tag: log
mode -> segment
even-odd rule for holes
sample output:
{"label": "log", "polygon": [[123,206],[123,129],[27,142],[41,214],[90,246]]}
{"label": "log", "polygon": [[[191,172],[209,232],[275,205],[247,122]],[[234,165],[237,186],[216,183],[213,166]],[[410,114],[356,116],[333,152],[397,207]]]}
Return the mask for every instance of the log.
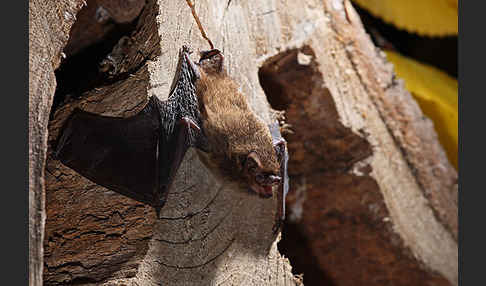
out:
{"label": "log", "polygon": [[47,131],[48,121],[56,84],[54,70],[59,66],[61,59],[61,51],[68,41],[70,29],[75,20],[75,16],[82,6],[84,1],[67,1],[58,3],[57,1],[43,1],[31,0],[29,4],[29,285],[42,285],[43,261],[43,246],[45,215],[45,167],[47,144]]}
{"label": "log", "polygon": [[[224,53],[229,73],[239,84],[255,112],[266,122],[270,121],[272,109],[287,110],[287,121],[294,126],[295,133],[287,136],[290,152],[291,196],[289,200],[290,223],[282,235],[289,255],[305,245],[331,285],[389,284],[398,285],[457,285],[457,174],[448,162],[438,142],[430,120],[425,118],[380,51],[373,46],[349,1],[311,0],[300,3],[293,1],[202,1],[195,3],[204,28],[216,47]],[[158,221],[153,209],[95,184],[63,165],[51,156],[62,125],[74,108],[112,116],[130,116],[142,109],[150,96],[167,97],[175,73],[179,48],[188,43],[197,51],[209,48],[199,32],[185,1],[147,1],[129,37],[130,46],[118,60],[116,73],[103,84],[84,93],[79,99],[67,100],[58,108],[46,127],[55,86],[53,72],[68,38],[56,45],[55,36],[67,35],[70,27],[62,18],[52,16],[55,7],[81,7],[72,1],[62,4],[52,0],[43,5],[31,1],[30,15],[44,15],[30,18],[29,33],[45,42],[32,42],[29,70],[38,84],[48,82],[48,87],[29,88],[29,95],[40,107],[29,106],[31,126],[40,115],[35,130],[29,129],[36,151],[30,154],[30,192],[37,195],[28,201],[37,212],[31,212],[30,231],[31,241],[44,241],[43,284],[161,285],[302,285],[302,278],[292,274],[293,256],[290,262],[276,249],[280,237],[271,232],[277,203],[276,199],[264,200],[240,191],[223,187],[203,166],[192,149],[187,154]],[[42,272],[42,244],[31,250],[31,284],[34,279],[32,274]],[[50,48],[47,59],[54,62],[45,73],[36,72],[36,65],[42,67],[42,45]],[[294,229],[304,236],[306,242],[286,241],[287,230]],[[42,238],[43,180],[46,188],[46,213],[45,234]],[[56,27],[50,30],[32,28],[34,23]]]}
{"label": "log", "polygon": [[[448,161],[439,143],[431,121],[425,117],[386,61],[384,54],[373,46],[350,2],[330,1],[325,3],[325,10],[329,12],[329,28],[334,36],[319,38],[315,33],[310,44],[312,51],[306,48],[294,52],[293,61],[283,57],[275,57],[265,64],[261,75],[269,80],[269,86],[280,86],[280,90],[287,90],[282,98],[273,99],[278,103],[284,103],[290,122],[301,133],[289,136],[291,160],[289,167],[294,191],[289,199],[294,237],[304,237],[308,249],[300,250],[313,257],[321,274],[332,285],[458,285],[457,213],[457,173]],[[315,55],[316,64],[306,71],[297,66],[300,53]],[[303,79],[299,86],[294,82],[280,83],[272,78],[283,73],[283,78]],[[304,82],[311,77],[322,78],[322,83]],[[293,248],[292,241],[284,241],[283,249]]]}

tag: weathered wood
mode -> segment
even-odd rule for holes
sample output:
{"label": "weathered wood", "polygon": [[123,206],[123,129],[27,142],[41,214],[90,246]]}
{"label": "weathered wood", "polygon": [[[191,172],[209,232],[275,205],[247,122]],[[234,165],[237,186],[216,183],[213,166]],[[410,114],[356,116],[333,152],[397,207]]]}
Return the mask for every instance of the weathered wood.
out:
{"label": "weathered wood", "polygon": [[[458,273],[457,224],[457,174],[448,161],[440,145],[430,120],[424,116],[400,80],[395,78],[391,65],[387,63],[382,53],[375,48],[361,26],[360,20],[348,1],[326,1],[325,10],[329,12],[328,27],[332,36],[320,37],[321,33],[315,33],[308,44],[315,56],[316,64],[308,76],[323,77],[323,83],[303,83],[310,91],[289,92],[295,97],[288,106],[289,123],[309,134],[300,142],[299,135],[289,136],[292,159],[289,166],[293,181],[294,190],[291,207],[298,231],[306,238],[310,251],[330,280],[337,285],[383,284],[404,285],[457,285]],[[349,139],[350,133],[359,135],[367,141],[367,146]],[[290,73],[302,70],[282,65],[279,70]],[[314,163],[311,168],[303,166],[310,161]],[[315,102],[320,102],[320,110],[316,111]],[[362,161],[362,154],[373,154]],[[334,117],[337,110],[339,121]],[[272,66],[271,60],[265,65]],[[357,159],[361,161],[351,166]]]}
{"label": "weathered wood", "polygon": [[[254,110],[266,121],[270,121],[270,108],[260,85],[271,84],[266,91],[270,102],[288,110],[288,121],[294,125],[296,134],[288,136],[291,153],[291,193],[303,195],[294,199],[303,203],[300,223],[320,266],[329,274],[335,285],[380,284],[406,285],[406,276],[415,284],[457,284],[457,200],[456,177],[437,141],[430,122],[422,116],[415,102],[394,77],[391,67],[370,42],[348,1],[232,1],[196,1],[196,8],[207,33],[217,48],[223,51],[229,73],[239,84]],[[288,285],[302,283],[291,274],[289,261],[279,254],[271,231],[277,200],[266,200],[222,186],[202,165],[191,150],[186,156],[159,221],[152,209],[94,184],[48,156],[45,177],[46,183],[45,284],[93,283],[139,285]],[[130,116],[143,108],[149,96],[167,97],[175,72],[179,48],[185,43],[197,50],[207,49],[185,1],[147,1],[135,30],[130,36],[132,45],[121,63],[117,80],[86,93],[78,100],[70,102],[59,108],[49,126],[49,141],[54,144],[62,124],[74,107],[111,116]],[[46,122],[54,88],[42,88],[46,102],[40,112]],[[44,177],[42,164],[37,164],[32,178],[41,182]],[[34,133],[36,140],[45,140],[39,152],[46,152],[45,133]],[[298,217],[298,203],[293,205],[293,215]],[[59,54],[65,42],[54,49]],[[41,59],[31,58],[30,63],[39,63]]]}
{"label": "weathered wood", "polygon": [[44,170],[46,157],[47,141],[47,128],[49,115],[56,84],[54,70],[60,63],[62,49],[67,42],[70,28],[74,22],[76,13],[82,7],[82,1],[49,2],[32,0],[29,3],[29,285],[42,285],[43,259],[43,246],[45,215],[45,191]]}

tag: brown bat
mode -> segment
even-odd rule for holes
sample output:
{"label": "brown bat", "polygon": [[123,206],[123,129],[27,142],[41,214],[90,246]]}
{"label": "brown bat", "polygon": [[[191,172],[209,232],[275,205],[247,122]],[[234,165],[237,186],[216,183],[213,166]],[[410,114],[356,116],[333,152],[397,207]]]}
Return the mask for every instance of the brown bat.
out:
{"label": "brown bat", "polygon": [[269,127],[251,110],[245,96],[238,90],[238,86],[227,74],[223,66],[224,56],[216,49],[200,53],[201,57],[198,63],[191,62],[188,48],[183,47],[180,58],[179,75],[167,101],[163,102],[153,96],[146,107],[136,115],[128,118],[107,117],[78,110],[68,119],[58,143],[56,155],[64,164],[96,183],[135,199],[149,204],[155,207],[158,213],[165,203],[169,189],[186,151],[190,147],[195,147],[201,159],[212,173],[228,182],[232,182],[265,198],[271,197],[274,186],[278,185],[278,197],[280,201],[277,213],[277,222],[274,230],[278,230],[285,213],[284,205],[288,187],[287,165],[288,157],[286,142],[281,136],[278,121]]}
{"label": "brown bat", "polygon": [[281,181],[279,160],[272,141],[272,137],[268,127],[259,119],[249,107],[245,96],[240,92],[235,82],[228,76],[223,67],[223,55],[216,50],[203,53],[199,64],[201,68],[200,77],[196,84],[196,93],[198,98],[202,124],[208,142],[209,152],[198,152],[206,166],[232,181],[241,183],[248,186],[256,193],[264,197],[272,196],[272,186],[277,184]]}

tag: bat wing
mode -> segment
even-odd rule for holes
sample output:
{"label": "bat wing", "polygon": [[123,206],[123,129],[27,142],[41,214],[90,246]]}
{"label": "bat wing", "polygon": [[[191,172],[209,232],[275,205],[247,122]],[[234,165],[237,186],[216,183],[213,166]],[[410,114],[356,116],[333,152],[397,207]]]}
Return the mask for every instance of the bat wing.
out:
{"label": "bat wing", "polygon": [[204,136],[200,129],[200,120],[197,99],[195,93],[195,81],[200,77],[196,66],[189,58],[190,50],[183,46],[179,59],[178,75],[168,100],[163,102],[153,96],[145,108],[134,116],[127,118],[107,117],[79,110],[75,111],[68,120],[58,143],[56,154],[62,163],[89,179],[98,184],[134,199],[154,206],[159,214],[160,209],[165,203],[167,196],[167,192],[171,185],[187,150],[191,146],[203,148]]}
{"label": "bat wing", "polygon": [[57,158],[65,165],[73,169],[85,177],[98,184],[137,200],[147,203],[152,204],[154,200],[154,194],[158,188],[157,159],[160,136],[160,116],[157,105],[159,100],[152,96],[149,102],[144,109],[134,116],[129,118],[107,117],[79,110],[74,111],[64,127],[62,135],[59,140],[56,152]]}

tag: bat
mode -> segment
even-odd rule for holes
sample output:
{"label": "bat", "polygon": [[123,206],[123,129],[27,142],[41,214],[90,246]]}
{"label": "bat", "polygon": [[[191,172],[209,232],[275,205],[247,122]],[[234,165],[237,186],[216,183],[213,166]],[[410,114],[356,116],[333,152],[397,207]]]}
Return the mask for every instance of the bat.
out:
{"label": "bat", "polygon": [[274,231],[278,230],[285,216],[285,198],[288,192],[289,184],[287,172],[288,154],[286,140],[281,136],[280,125],[278,121],[268,126],[251,110],[246,98],[239,90],[238,86],[234,80],[230,78],[223,65],[224,57],[220,51],[214,49],[202,53],[198,65],[200,73],[200,77],[196,83],[196,93],[199,101],[202,125],[208,144],[209,152],[198,151],[201,161],[211,170],[225,181],[229,181],[238,184],[241,188],[246,188],[262,197],[267,198],[272,196],[272,187],[278,185],[278,193],[279,204]]}
{"label": "bat", "polygon": [[224,180],[232,182],[265,198],[272,196],[273,187],[278,185],[279,206],[276,217],[276,227],[279,228],[285,214],[285,197],[288,191],[288,180],[287,171],[288,153],[285,139],[281,136],[279,122],[267,125],[251,110],[245,96],[238,90],[238,86],[228,75],[223,65],[224,56],[218,49],[201,52],[199,62],[195,63],[190,59],[190,50],[183,45],[179,58],[179,67],[173,87],[167,100],[163,101],[152,95],[147,105],[136,115],[126,118],[104,116],[76,109],[70,116],[64,126],[55,151],[55,156],[64,164],[97,184],[154,207],[158,216],[166,201],[168,192],[188,148],[196,148],[199,157],[212,173]]}

